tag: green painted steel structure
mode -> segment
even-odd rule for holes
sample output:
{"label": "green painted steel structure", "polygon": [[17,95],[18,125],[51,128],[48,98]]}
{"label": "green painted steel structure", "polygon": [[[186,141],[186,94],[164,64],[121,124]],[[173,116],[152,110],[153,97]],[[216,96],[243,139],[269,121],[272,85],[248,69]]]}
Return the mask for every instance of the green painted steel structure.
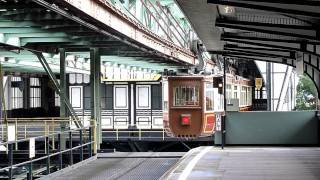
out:
{"label": "green painted steel structure", "polygon": [[[128,67],[141,68],[159,72],[165,69],[174,69],[179,68],[182,64],[170,60],[155,54],[145,52],[136,47],[127,45],[111,36],[110,37],[81,25],[67,18],[60,14],[35,4],[30,8],[31,4],[23,5],[23,2],[15,3],[10,1],[0,2],[0,59],[3,65],[5,71],[42,73],[44,72],[39,63],[37,57],[28,51],[20,50],[16,50],[22,47],[43,52],[50,65],[58,67],[52,67],[54,73],[59,73],[59,48],[65,48],[67,59],[69,55],[78,58],[90,58],[89,53],[89,48],[94,47],[100,47],[101,61],[113,64],[120,64]],[[180,12],[176,12],[177,7],[174,1],[160,1],[162,7],[171,9],[173,13],[173,18],[183,27],[183,31],[191,31],[191,27],[185,22],[186,20]],[[122,7],[132,8],[141,10],[141,16],[145,19],[147,16],[144,8],[138,8],[136,2],[128,1],[125,3],[120,3]],[[112,1],[115,6],[121,1]],[[150,30],[155,29],[157,25],[154,25]],[[151,1],[155,5],[157,1]]]}

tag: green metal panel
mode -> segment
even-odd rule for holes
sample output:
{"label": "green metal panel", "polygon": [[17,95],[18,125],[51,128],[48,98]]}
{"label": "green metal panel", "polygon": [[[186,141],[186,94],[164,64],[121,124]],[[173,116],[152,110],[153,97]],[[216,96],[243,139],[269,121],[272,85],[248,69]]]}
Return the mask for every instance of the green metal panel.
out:
{"label": "green metal panel", "polygon": [[[317,114],[312,111],[305,111],[301,112],[227,112],[226,127],[226,144],[232,145],[251,144],[258,144],[283,145],[288,144],[293,145],[313,144],[317,144],[319,139],[318,135],[319,127],[318,125],[319,121],[315,115]],[[221,137],[219,132],[215,134],[215,143],[220,145],[221,141]]]}
{"label": "green metal panel", "polygon": [[91,93],[91,97],[90,102],[91,100],[91,106],[93,110],[91,112],[91,119],[96,121],[96,138],[97,148],[100,149],[100,144],[102,143],[102,139],[101,118],[101,86],[101,75],[100,77],[101,69],[101,62],[100,49],[98,48],[91,48],[90,53],[90,81]]}

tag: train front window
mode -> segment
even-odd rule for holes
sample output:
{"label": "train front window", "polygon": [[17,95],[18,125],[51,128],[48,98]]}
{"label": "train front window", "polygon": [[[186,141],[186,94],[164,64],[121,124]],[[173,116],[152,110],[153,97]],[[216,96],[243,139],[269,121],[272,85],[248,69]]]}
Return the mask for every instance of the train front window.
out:
{"label": "train front window", "polygon": [[177,86],[175,87],[174,88],[174,106],[199,106],[199,86]]}

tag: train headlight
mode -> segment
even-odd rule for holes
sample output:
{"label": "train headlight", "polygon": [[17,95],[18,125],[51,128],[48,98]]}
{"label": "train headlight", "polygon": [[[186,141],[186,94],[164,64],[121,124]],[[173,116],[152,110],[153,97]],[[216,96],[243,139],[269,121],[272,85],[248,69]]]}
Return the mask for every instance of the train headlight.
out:
{"label": "train headlight", "polygon": [[181,125],[190,125],[191,123],[191,115],[189,114],[182,114],[181,117]]}

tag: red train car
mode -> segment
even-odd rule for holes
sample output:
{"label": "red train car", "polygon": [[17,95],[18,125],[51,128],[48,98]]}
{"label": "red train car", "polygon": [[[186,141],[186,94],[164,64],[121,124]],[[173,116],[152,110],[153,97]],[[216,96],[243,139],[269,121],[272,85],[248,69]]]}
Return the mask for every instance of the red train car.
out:
{"label": "red train car", "polygon": [[186,138],[188,139],[195,138],[202,136],[208,136],[213,134],[215,129],[215,117],[216,113],[221,113],[223,110],[223,97],[221,94],[222,84],[221,77],[205,76],[171,76],[163,80],[163,113],[164,127],[166,130],[167,134],[175,137]]}

